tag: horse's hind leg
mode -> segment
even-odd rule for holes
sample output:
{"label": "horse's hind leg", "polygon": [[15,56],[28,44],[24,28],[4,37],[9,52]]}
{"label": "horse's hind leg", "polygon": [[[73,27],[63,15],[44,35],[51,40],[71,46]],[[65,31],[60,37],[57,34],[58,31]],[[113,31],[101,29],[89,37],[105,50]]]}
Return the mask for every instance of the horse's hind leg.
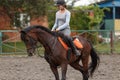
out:
{"label": "horse's hind leg", "polygon": [[82,73],[83,77],[83,80],[88,80],[88,73],[85,72],[83,67],[78,63],[80,62],[76,62],[71,64],[70,64],[74,69],[78,70]]}
{"label": "horse's hind leg", "polygon": [[50,67],[54,75],[56,80],[59,80],[59,76],[57,68],[57,66],[54,66],[50,65]]}
{"label": "horse's hind leg", "polygon": [[89,76],[88,67],[89,59],[89,55],[82,57],[82,61],[83,69],[83,74],[82,72],[83,76],[83,80],[88,80]]}

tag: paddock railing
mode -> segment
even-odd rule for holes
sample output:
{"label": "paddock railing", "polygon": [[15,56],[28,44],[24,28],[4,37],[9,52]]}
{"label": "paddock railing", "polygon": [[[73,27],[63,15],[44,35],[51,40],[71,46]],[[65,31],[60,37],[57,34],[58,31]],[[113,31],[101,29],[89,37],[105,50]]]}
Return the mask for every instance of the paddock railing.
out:
{"label": "paddock railing", "polygon": [[20,54],[26,53],[25,47],[21,41],[20,38],[20,33],[16,30],[0,30],[0,54],[13,54],[22,53]]}
{"label": "paddock railing", "polygon": [[[104,30],[72,30],[72,35],[80,35],[84,37],[91,42],[92,42],[93,45],[97,52],[101,54],[102,53],[112,54],[117,53],[119,54],[120,52],[120,31],[116,31]],[[0,54],[26,54],[27,52],[26,53],[26,48],[24,44],[21,40],[20,37],[20,33],[16,30],[0,30]],[[36,53],[43,53],[44,51],[44,49],[41,45],[36,51],[38,52]]]}

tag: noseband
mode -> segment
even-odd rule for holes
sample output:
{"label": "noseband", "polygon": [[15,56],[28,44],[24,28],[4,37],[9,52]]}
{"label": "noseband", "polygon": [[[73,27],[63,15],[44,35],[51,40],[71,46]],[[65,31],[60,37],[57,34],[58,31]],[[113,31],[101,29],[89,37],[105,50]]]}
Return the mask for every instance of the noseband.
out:
{"label": "noseband", "polygon": [[[38,48],[41,46],[37,45],[39,46],[35,45],[36,42],[36,45],[38,41],[36,40],[31,36],[27,34],[26,35],[29,39],[30,43],[29,41],[29,45],[32,47],[26,49],[28,50],[33,49],[37,49],[37,53],[38,55],[39,53],[39,49]],[[57,38],[51,37],[53,38],[50,38],[48,42],[53,42],[53,45],[52,47],[53,51],[57,42]],[[27,42],[26,40],[25,44]],[[39,56],[41,56],[40,54]],[[48,45],[48,44],[47,43],[47,45]]]}
{"label": "noseband", "polygon": [[36,48],[37,48],[39,47],[33,44],[38,42],[36,41],[38,40],[36,40],[27,34],[28,38],[29,36],[30,42],[31,47],[26,50],[28,50]]}

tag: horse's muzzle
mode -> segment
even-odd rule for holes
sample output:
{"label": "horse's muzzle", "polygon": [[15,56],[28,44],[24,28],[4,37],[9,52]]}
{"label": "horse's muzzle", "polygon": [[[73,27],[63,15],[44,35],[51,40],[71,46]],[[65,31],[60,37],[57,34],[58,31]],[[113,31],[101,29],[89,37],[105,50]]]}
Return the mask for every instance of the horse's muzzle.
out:
{"label": "horse's muzzle", "polygon": [[35,49],[31,49],[33,48],[27,50],[28,56],[33,56],[35,51]]}

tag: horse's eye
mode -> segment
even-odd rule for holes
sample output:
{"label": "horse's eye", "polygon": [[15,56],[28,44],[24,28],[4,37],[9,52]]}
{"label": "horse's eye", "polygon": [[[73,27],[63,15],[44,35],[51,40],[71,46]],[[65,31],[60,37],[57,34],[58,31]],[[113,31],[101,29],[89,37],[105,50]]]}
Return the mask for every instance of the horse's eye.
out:
{"label": "horse's eye", "polygon": [[26,39],[25,42],[29,42],[30,41]]}

